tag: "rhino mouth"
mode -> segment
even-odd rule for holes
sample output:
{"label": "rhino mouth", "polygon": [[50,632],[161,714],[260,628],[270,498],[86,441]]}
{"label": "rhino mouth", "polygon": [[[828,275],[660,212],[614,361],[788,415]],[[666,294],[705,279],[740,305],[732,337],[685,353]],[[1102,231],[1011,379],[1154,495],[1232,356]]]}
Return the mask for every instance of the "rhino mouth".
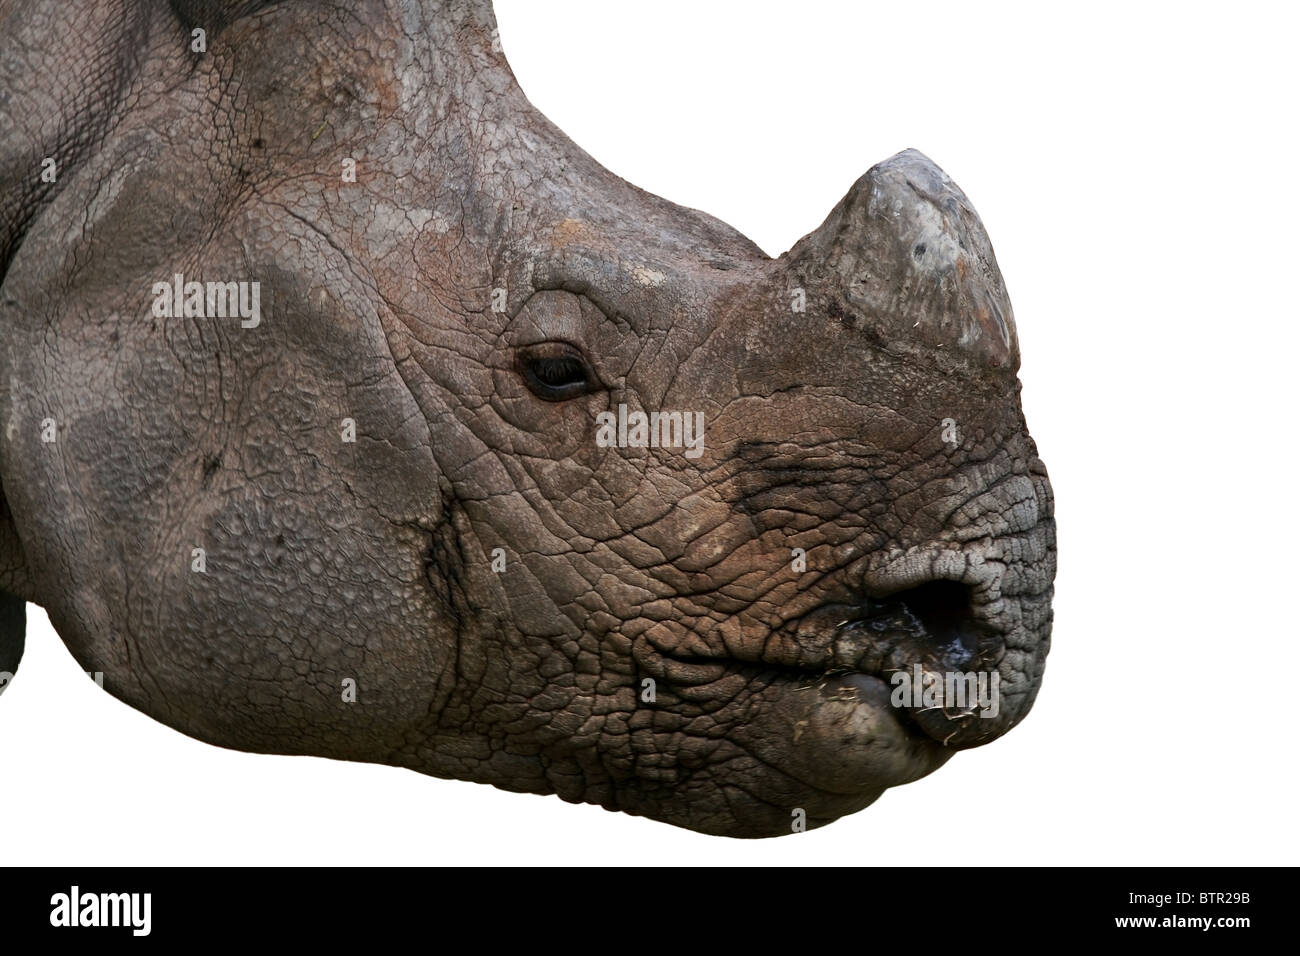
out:
{"label": "rhino mouth", "polygon": [[[751,653],[742,648],[725,656],[673,657],[670,675],[689,698],[694,685],[742,678],[762,687],[771,705],[742,734],[762,760],[821,792],[875,796],[887,788],[920,779],[946,762],[955,752],[994,740],[1016,722],[1018,707],[997,707],[998,667],[1005,653],[1004,633],[979,589],[955,580],[939,579],[892,591],[880,591],[822,605],[770,633],[761,648]],[[918,685],[923,674],[933,687],[931,697]]]}
{"label": "rhino mouth", "polygon": [[851,605],[824,605],[801,621],[801,631],[820,630],[829,634],[830,655],[818,679],[848,675],[875,678],[876,682],[852,681],[853,686],[871,686],[870,703],[880,706],[879,685],[889,687],[889,708],[907,729],[917,731],[951,749],[962,749],[988,742],[1008,729],[1008,721],[998,719],[1000,708],[998,698],[1001,676],[997,669],[1005,650],[1002,631],[982,615],[972,587],[953,580],[932,580],[918,586],[863,600]]}

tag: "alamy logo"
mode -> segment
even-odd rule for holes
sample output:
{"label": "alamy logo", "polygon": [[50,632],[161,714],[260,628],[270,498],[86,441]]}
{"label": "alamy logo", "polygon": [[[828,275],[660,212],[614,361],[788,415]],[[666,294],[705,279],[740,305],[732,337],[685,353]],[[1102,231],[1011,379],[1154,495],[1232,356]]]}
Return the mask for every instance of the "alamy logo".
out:
{"label": "alamy logo", "polygon": [[155,282],[152,287],[153,300],[152,314],[157,317],[213,318],[240,317],[242,327],[247,329],[256,328],[260,323],[260,281],[201,282],[195,281],[184,282],[183,274],[176,273],[171,282]]}
{"label": "alamy logo", "polygon": [[923,670],[920,664],[914,664],[912,672],[898,671],[891,676],[890,683],[895,686],[890,699],[894,707],[972,711],[978,706],[980,718],[992,718],[998,716],[1000,677],[999,672],[948,672],[940,674]]}
{"label": "alamy logo", "polygon": [[148,936],[151,929],[151,893],[81,893],[78,886],[73,885],[69,893],[57,893],[52,896],[50,922],[54,927],[131,927],[135,936]]}
{"label": "alamy logo", "polygon": [[684,448],[685,458],[698,459],[703,451],[704,417],[702,412],[653,412],[648,415],[640,411],[628,412],[626,404],[619,404],[616,413],[608,411],[598,413],[596,417],[597,428],[596,441],[598,447]]}

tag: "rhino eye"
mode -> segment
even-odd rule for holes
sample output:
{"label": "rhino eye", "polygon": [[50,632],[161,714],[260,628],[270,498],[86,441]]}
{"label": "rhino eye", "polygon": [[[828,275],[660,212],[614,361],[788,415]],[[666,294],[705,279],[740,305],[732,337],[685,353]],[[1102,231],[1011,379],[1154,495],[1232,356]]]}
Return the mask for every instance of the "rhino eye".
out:
{"label": "rhino eye", "polygon": [[594,378],[585,359],[577,350],[565,343],[549,342],[523,348],[518,352],[518,368],[528,387],[536,396],[544,400],[558,402],[584,394],[591,389]]}

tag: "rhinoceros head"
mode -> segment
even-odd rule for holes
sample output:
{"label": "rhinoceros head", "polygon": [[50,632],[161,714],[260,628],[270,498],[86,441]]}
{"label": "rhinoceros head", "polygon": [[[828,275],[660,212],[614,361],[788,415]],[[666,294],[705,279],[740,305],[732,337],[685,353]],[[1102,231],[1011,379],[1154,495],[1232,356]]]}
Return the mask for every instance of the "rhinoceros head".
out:
{"label": "rhinoceros head", "polygon": [[[966,196],[923,154],[907,150],[869,170],[816,231],[775,260],[723,223],[641,191],[604,169],[529,105],[502,55],[489,2],[372,1],[363,3],[10,5],[0,30],[4,283],[0,306],[0,589],[43,606],[77,659],[120,699],[197,738],[233,748],[379,762],[622,810],[710,833],[759,837],[827,823],[1010,729],[1032,706],[1048,651],[1055,549],[1050,485],[1021,415],[1014,315],[988,239]],[[39,69],[72,34],[94,44],[72,75]]]}

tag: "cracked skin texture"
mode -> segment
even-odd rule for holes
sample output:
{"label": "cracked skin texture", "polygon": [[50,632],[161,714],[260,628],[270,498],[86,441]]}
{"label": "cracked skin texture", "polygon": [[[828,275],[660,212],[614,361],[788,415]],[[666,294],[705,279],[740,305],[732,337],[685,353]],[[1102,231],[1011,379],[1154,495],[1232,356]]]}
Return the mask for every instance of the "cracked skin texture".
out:
{"label": "cracked skin texture", "polygon": [[[180,731],[228,748],[378,762],[639,814],[704,832],[737,836],[788,834],[795,809],[822,826],[1011,728],[1031,708],[1049,645],[1055,546],[1050,487],[1020,410],[1014,321],[987,237],[960,189],[912,150],[868,171],[819,229],[777,260],[716,219],[645,193],[605,170],[530,106],[496,45],[490,3],[70,3],[0,0],[0,233],[5,271],[0,307],[0,577],[6,654],[21,651],[21,599],[42,605],[76,659],[115,696]],[[834,632],[808,623],[819,611],[940,581],[964,588],[979,647],[959,660],[918,635],[834,651],[877,663],[832,667]],[[877,677],[917,662],[997,670],[1003,695],[994,720],[893,712]],[[261,281],[262,323],[152,316],[152,285],[179,272],[189,281]],[[619,407],[704,413],[704,454],[692,460],[674,448],[598,448],[594,416]],[[544,342],[567,342],[586,362],[591,387],[567,401],[540,401],[520,375],[520,355]],[[86,55],[51,71],[74,36]],[[59,159],[57,183],[38,182],[45,156]],[[189,51],[194,26],[207,29],[207,53]],[[958,422],[960,442],[941,440],[942,420]],[[194,547],[206,549],[206,574],[190,570]],[[340,441],[342,419],[356,420],[356,442]],[[57,422],[57,441],[41,442],[43,420]],[[356,680],[357,702],[342,702],[343,680]],[[356,159],[356,182],[339,175],[345,157]],[[806,312],[792,311],[792,289],[805,290]]]}

